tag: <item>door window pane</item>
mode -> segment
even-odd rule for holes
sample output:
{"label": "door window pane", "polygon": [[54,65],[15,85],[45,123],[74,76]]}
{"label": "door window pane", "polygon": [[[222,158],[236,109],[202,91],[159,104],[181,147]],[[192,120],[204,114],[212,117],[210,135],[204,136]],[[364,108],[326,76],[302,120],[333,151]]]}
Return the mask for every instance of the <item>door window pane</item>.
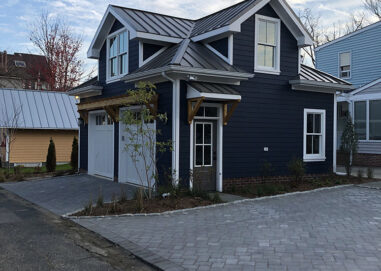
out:
{"label": "door window pane", "polygon": [[202,166],[203,164],[203,146],[196,146],[196,165],[198,166]]}
{"label": "door window pane", "polygon": [[204,166],[210,166],[211,164],[211,146],[204,146]]}
{"label": "door window pane", "polygon": [[354,107],[355,107],[354,111],[355,111],[354,115],[356,116],[354,118],[355,130],[360,140],[365,140],[366,138],[366,102],[364,101],[360,101],[362,102],[355,102]]}
{"label": "door window pane", "polygon": [[211,124],[205,124],[204,129],[204,144],[211,144],[212,133],[211,128]]}
{"label": "door window pane", "polygon": [[203,144],[203,124],[196,124],[196,144]]}
{"label": "door window pane", "polygon": [[377,100],[379,101],[370,101],[369,104],[370,107],[369,112],[369,139],[372,140],[381,140],[381,100]]}

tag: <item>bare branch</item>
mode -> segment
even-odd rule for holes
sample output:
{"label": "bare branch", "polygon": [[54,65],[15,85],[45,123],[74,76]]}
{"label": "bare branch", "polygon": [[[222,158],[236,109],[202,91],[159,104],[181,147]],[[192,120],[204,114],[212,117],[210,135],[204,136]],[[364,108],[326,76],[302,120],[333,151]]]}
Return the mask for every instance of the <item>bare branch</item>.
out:
{"label": "bare branch", "polygon": [[381,19],[381,0],[364,0],[363,3],[364,8],[373,15],[375,15],[380,21]]}

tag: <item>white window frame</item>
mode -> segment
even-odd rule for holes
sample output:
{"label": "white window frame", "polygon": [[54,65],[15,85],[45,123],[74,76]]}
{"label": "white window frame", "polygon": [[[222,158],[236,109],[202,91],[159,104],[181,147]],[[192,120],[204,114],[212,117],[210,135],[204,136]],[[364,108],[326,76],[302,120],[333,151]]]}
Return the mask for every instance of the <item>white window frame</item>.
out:
{"label": "white window frame", "polygon": [[378,95],[371,99],[365,99],[361,98],[359,99],[355,99],[351,102],[352,116],[352,120],[354,125],[355,123],[355,113],[356,115],[355,104],[357,102],[365,102],[366,104],[366,139],[359,139],[359,142],[367,142],[372,143],[370,142],[377,143],[381,142],[381,140],[370,139],[370,103],[373,101],[380,101],[381,99],[379,96],[380,95]]}
{"label": "white window frame", "polygon": [[[326,150],[326,110],[316,109],[304,109],[304,113],[303,146],[303,158],[304,162],[314,162],[325,161],[326,159],[326,154],[325,156]],[[321,137],[320,153],[318,154],[307,154],[307,118],[308,114],[320,114],[321,116]]]}
{"label": "white window frame", "polygon": [[[271,74],[278,75],[280,74],[280,57],[281,35],[281,23],[280,19],[265,16],[256,14],[255,17],[255,44],[254,49],[255,47],[254,58],[254,72]],[[258,34],[259,36],[259,21],[261,20],[269,21],[275,23],[276,23],[277,37],[274,59],[274,68],[271,68],[257,65],[257,54],[259,39]]]}
{"label": "white window frame", "polygon": [[[197,121],[196,123],[195,121],[194,132],[195,133],[194,140],[195,140],[194,145],[194,166],[195,168],[206,167],[213,167],[213,135],[214,137],[213,131],[214,127],[213,126],[213,122],[207,121]],[[197,133],[197,125],[199,125],[200,124],[204,125],[203,126],[203,143],[197,143],[196,135]],[[209,143],[205,143],[204,141],[205,129],[205,125],[210,125],[211,127],[211,142]],[[201,146],[203,147],[202,158],[202,165],[198,165],[196,164],[197,156],[197,146]],[[211,149],[210,154],[210,164],[205,165],[207,164],[204,163],[205,159],[205,154],[204,147],[209,145]]]}
{"label": "white window frame", "polygon": [[[107,36],[106,55],[106,83],[110,83],[118,81],[121,78],[129,72],[129,53],[130,55],[129,48],[129,32],[126,28],[122,28]],[[126,72],[122,74],[120,71],[120,67],[119,58],[120,54],[119,45],[119,36],[122,32],[126,32],[127,42],[126,40],[127,50],[127,57],[126,68]],[[118,74],[114,76],[111,77],[110,72],[111,72],[109,51],[110,43],[110,39],[115,38],[113,37],[117,36],[117,56],[116,54],[117,62],[117,68]]]}
{"label": "white window frame", "polygon": [[[338,53],[338,77],[341,79],[351,79],[352,75],[352,51],[342,51]],[[350,61],[349,77],[342,77],[341,74],[341,54],[346,54],[344,53],[349,53]]]}

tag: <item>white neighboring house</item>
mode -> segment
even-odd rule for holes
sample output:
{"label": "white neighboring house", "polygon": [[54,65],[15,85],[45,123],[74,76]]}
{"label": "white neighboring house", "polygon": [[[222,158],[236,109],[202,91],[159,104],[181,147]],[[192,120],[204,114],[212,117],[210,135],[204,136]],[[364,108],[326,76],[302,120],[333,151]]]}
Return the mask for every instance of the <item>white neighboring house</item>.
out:
{"label": "white neighboring house", "polygon": [[358,156],[355,162],[356,165],[381,167],[381,77],[349,93],[341,94],[338,98],[338,148],[340,148],[341,142],[341,136],[344,129],[346,116],[351,115],[359,138],[359,143]]}

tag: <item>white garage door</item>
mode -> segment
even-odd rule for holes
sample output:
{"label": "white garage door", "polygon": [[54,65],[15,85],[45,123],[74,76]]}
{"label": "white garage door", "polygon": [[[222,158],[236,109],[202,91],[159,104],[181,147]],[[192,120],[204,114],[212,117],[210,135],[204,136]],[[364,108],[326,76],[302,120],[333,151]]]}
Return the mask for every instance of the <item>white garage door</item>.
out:
{"label": "white garage door", "polygon": [[[131,135],[126,131],[126,126],[123,122],[119,122],[119,173],[118,178],[120,183],[131,183],[140,186],[148,186],[148,183],[145,178],[146,174],[146,169],[145,171],[146,164],[149,170],[148,176],[152,176],[154,168],[149,166],[149,161],[145,163],[142,158],[138,158],[136,163],[132,158],[130,151],[126,148],[126,144],[129,144]],[[150,129],[154,129],[157,126],[153,123],[149,125]],[[137,111],[136,117],[140,117],[140,115]],[[148,157],[148,148],[146,151],[146,157]],[[122,115],[124,111],[120,110],[120,115]],[[134,128],[133,126],[130,126],[130,130]],[[153,185],[153,180],[151,180],[151,185]]]}
{"label": "white garage door", "polygon": [[110,178],[113,178],[114,158],[113,160],[114,150],[114,141],[113,139],[114,135],[113,131],[114,125],[110,117],[104,112],[90,112],[89,117],[88,144],[88,170],[89,174],[98,175]]}

